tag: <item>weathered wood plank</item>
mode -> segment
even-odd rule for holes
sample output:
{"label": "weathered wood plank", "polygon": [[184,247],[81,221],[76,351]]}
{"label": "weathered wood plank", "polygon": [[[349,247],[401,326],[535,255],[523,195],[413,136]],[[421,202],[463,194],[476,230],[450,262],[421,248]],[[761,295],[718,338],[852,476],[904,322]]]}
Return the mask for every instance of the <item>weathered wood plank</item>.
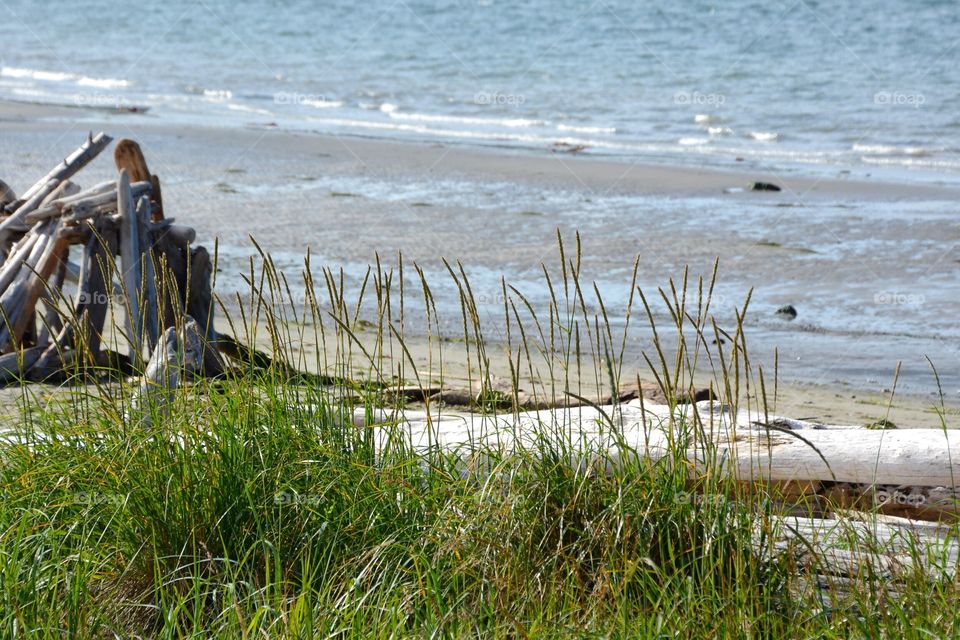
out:
{"label": "weathered wood plank", "polygon": [[132,140],[124,138],[118,141],[114,149],[114,159],[116,167],[118,171],[126,170],[132,183],[133,182],[146,181],[151,181],[151,174],[139,144]]}
{"label": "weathered wood plank", "polygon": [[159,178],[151,173],[138,143],[128,139],[122,139],[117,143],[114,153],[115,163],[118,169],[127,169],[133,182],[147,181],[151,186],[151,199],[157,206],[151,210],[151,221],[158,221],[163,219],[162,196]]}
{"label": "weathered wood plank", "polygon": [[81,345],[85,345],[87,351],[96,361],[100,348],[104,325],[110,304],[110,289],[112,282],[112,274],[117,270],[114,259],[118,246],[118,232],[115,224],[107,220],[102,220],[100,225],[88,240],[85,249],[78,289],[78,297],[75,315],[79,322],[78,337]]}
{"label": "weathered wood plank", "polygon": [[178,241],[178,237],[162,231],[154,234],[153,246],[158,292],[158,303],[160,315],[160,326],[162,331],[171,326],[176,326],[186,311],[186,294],[188,286],[188,262],[190,254],[189,246]]}
{"label": "weathered wood plank", "polygon": [[143,348],[142,342],[143,332],[141,312],[141,259],[139,223],[127,170],[121,170],[117,181],[117,207],[119,222],[119,245],[121,260],[121,281],[124,289],[125,327],[129,344],[129,357],[135,366],[142,366]]}
{"label": "weathered wood plank", "polygon": [[152,216],[150,199],[145,195],[140,198],[137,208],[142,284],[142,290],[141,311],[149,349],[151,355],[157,344],[159,337],[159,322],[157,289],[154,257],[152,249],[152,239],[149,228]]}
{"label": "weathered wood plank", "polygon": [[22,341],[24,332],[31,322],[35,322],[36,305],[40,297],[46,288],[50,276],[59,263],[67,248],[66,242],[63,236],[58,233],[59,224],[53,230],[46,249],[38,260],[36,269],[29,272],[23,297],[16,311],[11,311],[11,324],[6,327],[11,332],[0,340],[0,344],[8,341],[19,345]]}
{"label": "weathered wood plank", "polygon": [[3,274],[3,280],[9,279],[9,284],[0,295],[0,307],[2,307],[2,326],[0,326],[0,353],[5,353],[15,346],[14,342],[18,339],[30,318],[24,317],[23,313],[30,303],[31,296],[35,291],[39,296],[39,290],[35,288],[36,271],[45,269],[44,265],[52,251],[59,224],[57,220],[39,224],[34,234],[35,238],[28,255],[10,265],[11,271]]}
{"label": "weathered wood plank", "polygon": [[209,254],[204,247],[195,247],[190,253],[189,281],[187,294],[186,314],[195,320],[202,336],[203,358],[204,369],[207,375],[218,375],[223,372],[224,367],[216,348],[217,336],[214,326],[214,305],[211,286],[212,264]]}
{"label": "weathered wood plank", "polygon": [[59,333],[63,327],[61,312],[59,307],[62,297],[62,289],[66,276],[69,247],[65,242],[57,261],[53,278],[41,293],[40,300],[45,307],[41,331],[38,340],[38,344],[46,343],[50,335]]}

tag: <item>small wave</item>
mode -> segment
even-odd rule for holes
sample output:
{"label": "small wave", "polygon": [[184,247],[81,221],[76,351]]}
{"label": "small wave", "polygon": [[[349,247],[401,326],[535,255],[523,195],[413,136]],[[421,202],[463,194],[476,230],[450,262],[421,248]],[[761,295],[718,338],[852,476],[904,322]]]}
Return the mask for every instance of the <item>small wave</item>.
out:
{"label": "small wave", "polygon": [[50,91],[34,87],[10,87],[9,94],[19,99],[34,104],[73,106],[90,109],[135,111],[142,113],[147,111],[150,107],[144,104],[135,104],[122,95],[117,94],[84,92],[72,93],[66,93],[55,91]]}
{"label": "small wave", "polygon": [[382,103],[379,107],[379,111],[386,113],[391,113],[395,112],[398,108],[397,104],[389,103]]}
{"label": "small wave", "polygon": [[228,103],[226,106],[228,110],[238,111],[246,113],[252,113],[260,115],[274,115],[271,111],[267,110],[234,103]]}
{"label": "small wave", "polygon": [[647,147],[639,147],[606,141],[575,137],[556,137],[526,133],[516,133],[481,131],[465,129],[435,128],[423,123],[385,122],[344,118],[330,118],[308,117],[309,122],[330,126],[358,128],[386,131],[394,131],[434,136],[497,142],[515,142],[535,145],[556,146],[554,145],[593,147],[612,149],[647,151]]}
{"label": "small wave", "polygon": [[678,144],[684,146],[696,146],[709,144],[710,140],[706,138],[690,137],[683,137],[678,140]]}
{"label": "small wave", "polygon": [[542,126],[548,123],[544,121],[520,118],[512,118],[502,119],[452,116],[412,113],[402,113],[394,111],[389,112],[390,118],[413,121],[479,125],[484,126],[501,126],[515,128]]}
{"label": "small wave", "polygon": [[721,117],[713,115],[709,114],[698,114],[694,116],[694,122],[698,124],[707,124],[723,122]]}
{"label": "small wave", "polygon": [[712,136],[727,136],[732,135],[733,131],[730,127],[708,127],[707,132]]}
{"label": "small wave", "polygon": [[935,148],[886,145],[853,144],[852,151],[863,154],[893,156],[912,156],[916,157],[929,156],[946,150],[941,147]]}
{"label": "small wave", "polygon": [[233,91],[222,89],[202,89],[202,95],[207,99],[217,101],[230,100],[233,96]]}
{"label": "small wave", "polygon": [[847,152],[840,151],[787,149],[777,145],[769,145],[748,147],[735,144],[724,144],[718,139],[714,139],[710,144],[693,147],[689,146],[683,147],[678,145],[677,150],[722,157],[740,157],[774,162],[805,163],[824,164],[847,160],[849,156]]}
{"label": "small wave", "polygon": [[0,68],[0,76],[16,78],[28,78],[46,81],[59,82],[71,80],[77,78],[74,74],[59,72],[55,72],[36,70],[26,68],[6,67]]}
{"label": "small wave", "polygon": [[344,102],[339,100],[326,100],[318,98],[308,98],[303,100],[302,99],[302,104],[320,109],[327,108],[336,108],[344,106]]}
{"label": "small wave", "polygon": [[27,98],[31,100],[37,100],[38,102],[54,104],[63,100],[63,96],[56,93],[52,93],[33,88],[19,87],[11,87],[10,94],[17,96]]}
{"label": "small wave", "polygon": [[923,159],[916,157],[889,157],[863,156],[860,160],[866,164],[886,166],[896,166],[913,168],[956,171],[960,170],[960,162],[944,160]]}
{"label": "small wave", "polygon": [[773,132],[750,132],[749,137],[755,140],[762,142],[773,142],[779,140],[780,134]]}
{"label": "small wave", "polygon": [[580,126],[558,124],[557,129],[561,131],[567,131],[579,133],[594,134],[613,134],[618,131],[615,127]]}
{"label": "small wave", "polygon": [[77,84],[81,86],[109,89],[125,88],[131,85],[130,81],[120,79],[106,78],[97,78],[86,76],[78,78]]}
{"label": "small wave", "polygon": [[121,79],[109,78],[99,78],[65,72],[57,72],[5,66],[0,69],[0,76],[10,78],[40,80],[46,82],[73,82],[79,86],[102,88],[122,88],[130,86],[130,81]]}

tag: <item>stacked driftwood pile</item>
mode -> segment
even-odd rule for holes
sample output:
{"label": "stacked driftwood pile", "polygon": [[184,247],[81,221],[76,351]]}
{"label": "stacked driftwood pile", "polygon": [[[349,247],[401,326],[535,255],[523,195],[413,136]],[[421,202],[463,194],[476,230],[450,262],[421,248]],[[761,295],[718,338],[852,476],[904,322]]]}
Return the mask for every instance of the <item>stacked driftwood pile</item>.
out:
{"label": "stacked driftwood pile", "polygon": [[[110,145],[111,138],[101,133],[93,136],[19,197],[0,181],[0,381],[19,379],[44,380],[83,371],[142,372],[167,328],[184,326],[189,318],[194,319],[206,346],[199,369],[209,375],[221,372],[224,365],[215,347],[219,339],[213,327],[210,254],[201,246],[193,246],[195,231],[165,218],[158,176],[151,174],[137,143],[121,139],[114,152],[118,178],[83,189],[73,181],[74,176]],[[126,354],[107,348],[116,344],[126,347]]]}

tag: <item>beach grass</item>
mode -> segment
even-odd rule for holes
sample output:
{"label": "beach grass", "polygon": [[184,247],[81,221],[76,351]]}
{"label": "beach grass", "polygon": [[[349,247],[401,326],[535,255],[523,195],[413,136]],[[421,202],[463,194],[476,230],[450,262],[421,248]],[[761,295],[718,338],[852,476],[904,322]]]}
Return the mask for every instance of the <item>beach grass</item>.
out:
{"label": "beach grass", "polygon": [[[705,427],[677,416],[669,453],[655,462],[621,447],[614,466],[577,457],[577,439],[545,429],[525,447],[507,452],[477,444],[482,469],[465,466],[462,455],[436,447],[410,448],[400,424],[370,425],[375,408],[404,406],[391,385],[430,385],[404,345],[404,328],[414,308],[423,313],[429,339],[444,345],[429,284],[415,265],[374,266],[359,291],[348,292],[342,274],[304,263],[302,296],[264,253],[251,260],[248,294],[237,296],[229,321],[235,336],[255,349],[269,342],[274,356],[271,366],[241,368],[220,380],[201,380],[176,390],[170,403],[136,406],[130,384],[79,386],[55,402],[38,403],[35,387],[22,386],[22,417],[3,436],[0,493],[0,637],[16,638],[609,637],[755,638],[950,637],[959,633],[957,577],[921,569],[927,549],[919,538],[909,542],[917,566],[893,582],[884,573],[867,571],[824,586],[822,576],[831,561],[810,537],[794,534],[785,545],[777,492],[745,487],[722,474],[710,446],[699,466],[688,463],[686,443]],[[559,243],[559,267],[542,271],[553,302],[540,310],[503,282],[502,310],[514,384],[524,375],[544,381],[532,395],[551,399],[617,387],[633,374],[621,362],[628,335],[614,330],[598,292],[581,280],[577,241]],[[652,295],[633,288],[625,325],[646,321],[655,334],[645,365],[671,404],[706,370],[715,398],[734,407],[753,401],[758,411],[773,410],[777,375],[750,364],[742,323],[725,333],[711,322],[710,305],[715,273],[699,280],[683,276]],[[463,267],[448,263],[449,283],[461,292],[460,336],[478,389],[475,410],[502,410],[505,392],[494,386],[477,302]],[[867,555],[883,551],[881,542],[851,534],[844,547]],[[655,327],[653,307],[667,309],[674,325]],[[355,330],[362,318],[376,339],[362,341]],[[371,418],[359,427],[351,417],[359,407]],[[667,332],[677,338],[675,350],[660,343]],[[327,377],[292,375],[294,370],[323,372]]]}

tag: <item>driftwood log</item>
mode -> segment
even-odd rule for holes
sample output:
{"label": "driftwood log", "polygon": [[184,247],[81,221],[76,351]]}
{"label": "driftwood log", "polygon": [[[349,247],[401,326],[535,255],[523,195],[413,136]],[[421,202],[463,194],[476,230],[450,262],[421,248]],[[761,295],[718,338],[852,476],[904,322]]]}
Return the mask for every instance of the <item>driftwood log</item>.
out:
{"label": "driftwood log", "polygon": [[[90,136],[83,144],[20,196],[3,181],[0,187],[0,382],[62,378],[74,373],[97,374],[109,368],[142,374],[170,329],[196,325],[201,340],[199,374],[216,376],[226,370],[213,318],[212,265],[207,249],[195,245],[196,231],[164,217],[158,177],[151,173],[138,143],[121,139],[114,152],[118,178],[83,189],[71,179],[113,142],[109,136],[102,133]],[[124,357],[105,349],[110,317],[128,351]],[[79,265],[70,259],[72,246],[80,251]]]}
{"label": "driftwood log", "polygon": [[[867,510],[924,520],[957,520],[960,508],[960,431],[932,429],[873,430],[860,427],[829,426],[742,411],[733,416],[721,403],[706,401],[673,407],[634,400],[619,405],[570,407],[538,411],[509,412],[496,415],[433,409],[429,411],[373,411],[377,447],[382,450],[398,437],[408,446],[425,452],[436,449],[461,456],[464,474],[494,474],[496,461],[489,457],[491,451],[506,457],[524,449],[536,455],[546,433],[558,448],[572,456],[575,463],[610,470],[628,455],[659,460],[681,443],[691,467],[721,471],[750,486],[767,486],[787,498],[808,504]],[[353,416],[355,426],[371,427],[369,410],[359,408]]]}
{"label": "driftwood log", "polygon": [[185,377],[204,372],[204,338],[198,325],[194,319],[187,317],[182,325],[168,327],[160,338],[158,345],[154,350],[143,374],[140,386],[132,401],[132,411],[127,414],[128,421],[138,423],[142,426],[152,425],[154,415],[166,412],[176,389],[182,385]]}

